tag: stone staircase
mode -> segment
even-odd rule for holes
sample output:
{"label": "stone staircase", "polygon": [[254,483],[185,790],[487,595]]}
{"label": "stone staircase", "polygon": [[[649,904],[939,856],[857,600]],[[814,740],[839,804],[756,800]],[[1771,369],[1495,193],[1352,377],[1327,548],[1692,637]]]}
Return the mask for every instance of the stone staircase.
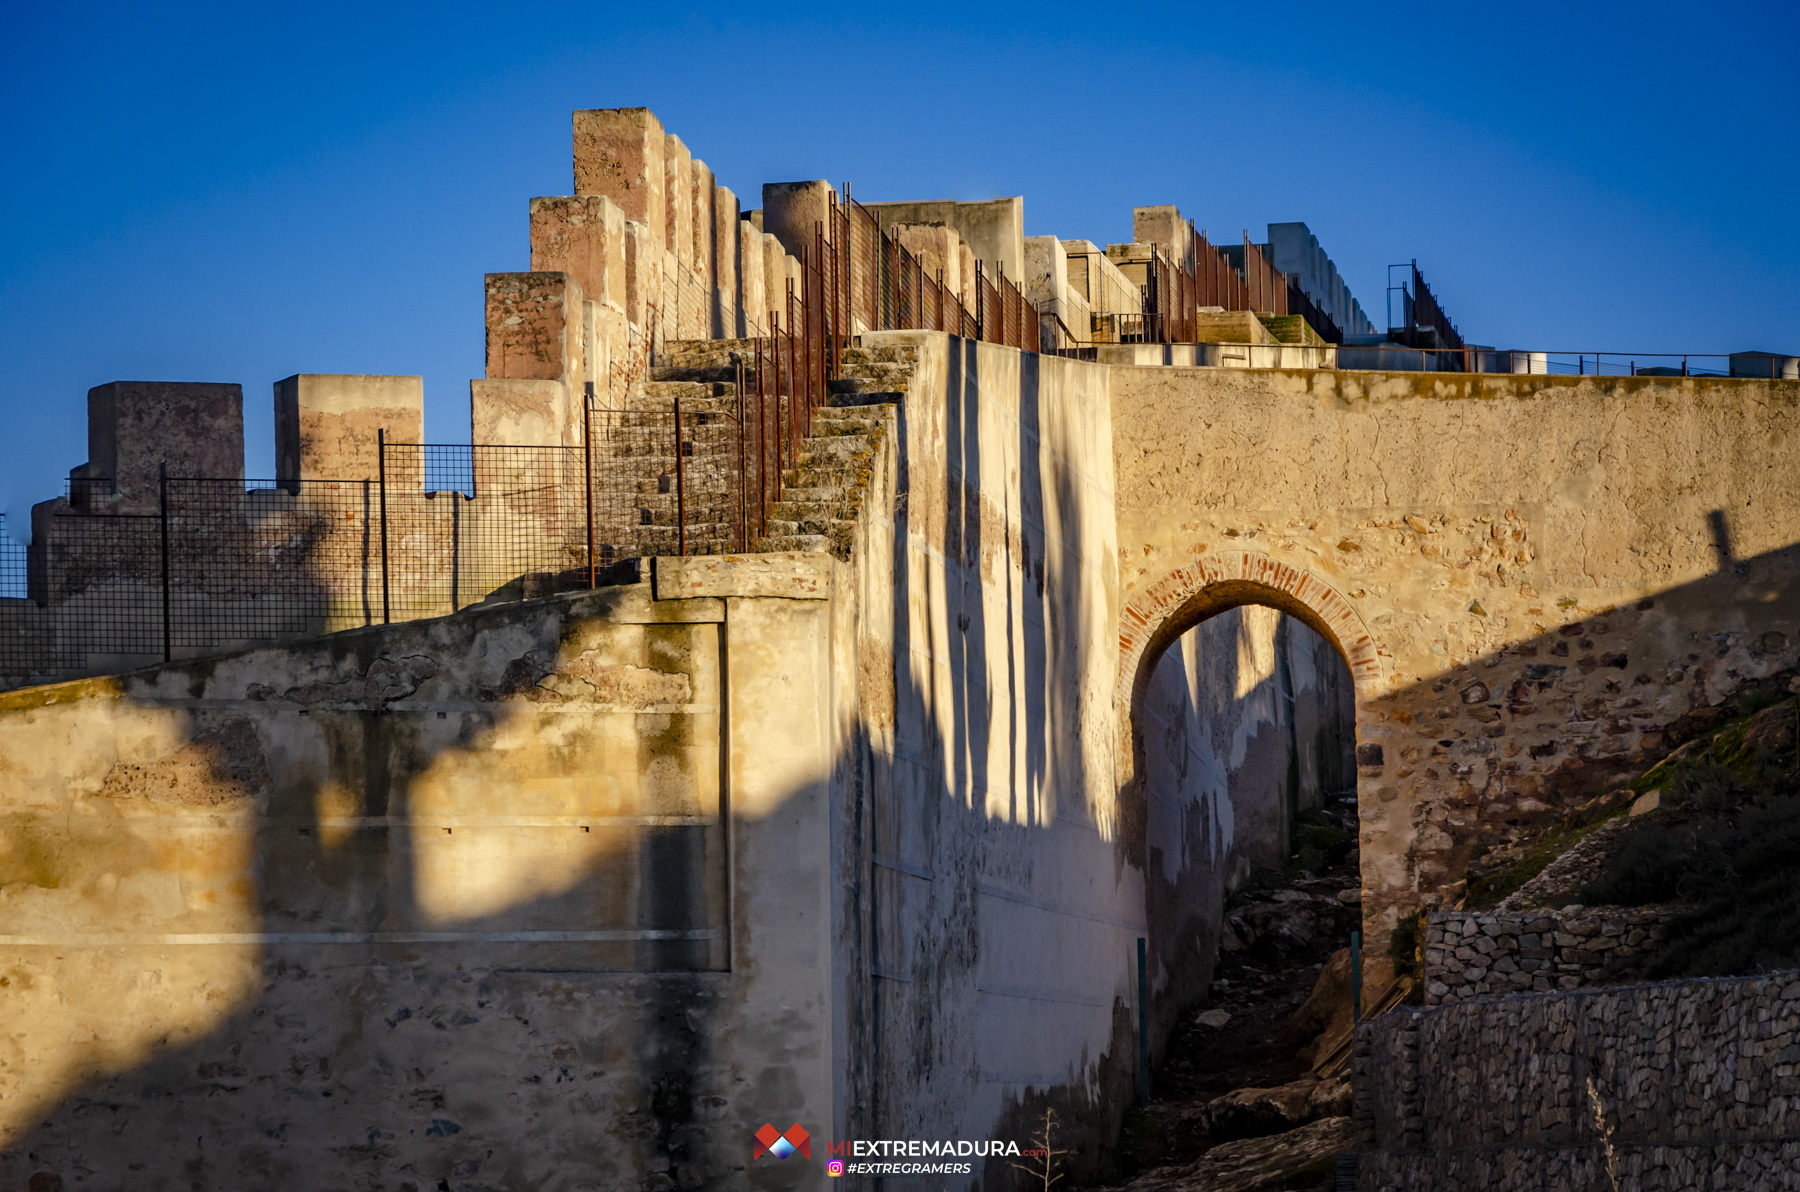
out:
{"label": "stone staircase", "polygon": [[[828,383],[829,405],[816,411],[796,464],[781,473],[781,496],[768,511],[766,531],[752,538],[751,550],[829,552],[846,558],[876,451],[895,419],[893,405],[903,397],[917,361],[916,349],[851,347],[843,354],[841,376]],[[752,368],[756,344],[750,340],[667,341],[650,367],[649,378],[617,417],[628,427],[664,427],[661,437],[673,437],[668,415],[677,397],[682,404],[684,464],[694,465],[687,476],[689,496],[688,553],[714,553],[732,549],[731,510],[723,500],[736,456],[737,362]],[[620,482],[629,484],[644,524],[642,553],[674,553],[675,508],[668,445],[659,457],[645,435],[648,451],[618,456]],[[710,518],[715,505],[721,516],[696,524],[695,509]]]}

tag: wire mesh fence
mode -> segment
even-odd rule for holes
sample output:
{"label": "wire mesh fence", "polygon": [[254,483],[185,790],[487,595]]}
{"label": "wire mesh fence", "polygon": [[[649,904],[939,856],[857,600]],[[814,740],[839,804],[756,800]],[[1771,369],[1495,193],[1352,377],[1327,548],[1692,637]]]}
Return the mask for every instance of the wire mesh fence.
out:
{"label": "wire mesh fence", "polygon": [[645,378],[649,337],[626,386],[608,385],[610,405],[588,396],[578,443],[552,446],[378,442],[379,474],[361,478],[265,481],[166,476],[153,503],[124,509],[106,480],[80,479],[39,519],[28,557],[6,552],[0,526],[0,688],[284,641],[386,622],[449,614],[476,604],[596,585],[628,559],[755,550],[770,531],[770,510],[788,494],[851,337],[860,329],[927,328],[1037,351],[1040,319],[1035,308],[997,266],[960,294],[849,199],[830,206],[784,295],[771,296],[767,334],[735,364],[735,380],[673,397]]}
{"label": "wire mesh fence", "polygon": [[368,479],[248,482],[237,479],[165,478],[152,508],[119,512],[101,492],[72,490],[43,515],[29,561],[4,554],[2,580],[16,596],[0,598],[0,688],[314,636],[361,626],[448,614],[476,604],[597,585],[629,558],[748,549],[751,531],[746,481],[778,492],[780,466],[791,466],[798,449],[777,439],[775,428],[793,422],[793,402],[771,386],[762,406],[767,428],[763,468],[745,467],[757,430],[742,419],[740,389],[712,401],[645,401],[630,408],[588,407],[580,446],[445,445],[379,442],[379,474]]}
{"label": "wire mesh fence", "polygon": [[5,513],[0,513],[0,600],[21,599],[26,596],[27,574],[27,559],[26,550],[22,542],[12,536]]}

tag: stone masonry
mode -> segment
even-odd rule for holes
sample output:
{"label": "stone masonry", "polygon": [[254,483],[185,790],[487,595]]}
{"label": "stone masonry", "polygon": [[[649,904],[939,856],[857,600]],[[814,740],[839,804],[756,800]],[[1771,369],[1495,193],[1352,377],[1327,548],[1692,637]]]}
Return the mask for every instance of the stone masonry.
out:
{"label": "stone masonry", "polygon": [[1521,914],[1453,912],[1427,915],[1424,972],[1426,1005],[1437,1005],[1516,992],[1563,990],[1616,982],[1636,975],[1644,958],[1662,941],[1668,912],[1664,908],[1574,907]]}
{"label": "stone masonry", "polygon": [[1402,1189],[1480,1188],[1487,1192],[1608,1192],[1624,1190],[1794,1189],[1800,1181],[1800,972],[1763,976],[1515,996],[1388,1014],[1358,1026],[1353,1058],[1360,1192],[1398,1192]]}

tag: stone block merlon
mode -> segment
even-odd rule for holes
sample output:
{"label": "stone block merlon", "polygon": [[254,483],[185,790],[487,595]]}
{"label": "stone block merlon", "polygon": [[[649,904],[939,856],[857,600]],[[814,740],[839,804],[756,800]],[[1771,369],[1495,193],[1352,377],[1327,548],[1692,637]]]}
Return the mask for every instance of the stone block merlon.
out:
{"label": "stone block merlon", "polygon": [[665,200],[665,133],[659,120],[646,107],[576,111],[573,115],[574,187],[576,196],[604,196],[619,206],[627,219],[645,226],[658,246],[666,242],[667,210]]}
{"label": "stone block merlon", "polygon": [[179,382],[115,381],[88,390],[88,461],[70,472],[77,500],[104,502],[117,512],[140,511],[158,506],[160,469],[166,465],[169,475],[242,480],[244,473],[243,393],[239,384]]}
{"label": "stone block merlon", "polygon": [[488,273],[485,280],[486,373],[489,378],[556,380],[579,387],[584,378],[582,286],[567,272]]}
{"label": "stone block merlon", "polygon": [[764,232],[775,237],[787,254],[799,259],[803,251],[810,255],[814,246],[815,225],[826,221],[834,191],[830,182],[821,180],[763,184],[762,228]]}
{"label": "stone block merlon", "polygon": [[297,374],[274,383],[276,469],[278,482],[375,479],[380,472],[379,443],[383,433],[391,443],[420,443],[423,439],[423,383],[419,376]]}

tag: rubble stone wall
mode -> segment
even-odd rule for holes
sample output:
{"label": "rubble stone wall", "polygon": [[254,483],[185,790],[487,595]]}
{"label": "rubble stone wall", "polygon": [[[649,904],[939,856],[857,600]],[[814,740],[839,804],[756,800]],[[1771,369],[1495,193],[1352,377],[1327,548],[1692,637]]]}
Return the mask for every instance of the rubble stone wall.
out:
{"label": "rubble stone wall", "polygon": [[1661,908],[1574,907],[1519,914],[1455,912],[1427,916],[1424,973],[1426,1005],[1437,1005],[1511,993],[1574,989],[1638,976],[1642,962],[1662,940],[1668,912]]}
{"label": "rubble stone wall", "polygon": [[1354,1118],[1361,1161],[1358,1189],[1368,1192],[1408,1188],[1478,1187],[1493,1192],[1800,1187],[1800,972],[1764,976],[1522,995],[1388,1014],[1360,1025],[1353,1053]]}

